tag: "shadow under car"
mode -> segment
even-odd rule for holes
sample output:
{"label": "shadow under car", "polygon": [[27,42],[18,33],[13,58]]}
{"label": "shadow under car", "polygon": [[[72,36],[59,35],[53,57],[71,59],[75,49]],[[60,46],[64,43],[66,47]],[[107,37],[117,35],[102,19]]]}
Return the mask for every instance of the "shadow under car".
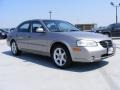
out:
{"label": "shadow under car", "polygon": [[[26,53],[22,53],[22,55],[20,56],[15,56],[15,57],[20,59],[18,60],[22,60],[24,62],[29,62],[40,65],[50,68],[56,69],[60,69],[58,68],[56,68],[52,63],[52,61],[50,57],[47,57],[39,55],[32,54]],[[108,63],[108,61],[103,61],[103,60],[99,62],[89,63],[74,63],[71,65],[72,66],[66,69],[64,69],[65,71],[80,72],[86,72],[98,69],[107,65]],[[3,52],[3,54],[8,55],[12,57],[13,57],[12,53],[10,51],[7,51]]]}

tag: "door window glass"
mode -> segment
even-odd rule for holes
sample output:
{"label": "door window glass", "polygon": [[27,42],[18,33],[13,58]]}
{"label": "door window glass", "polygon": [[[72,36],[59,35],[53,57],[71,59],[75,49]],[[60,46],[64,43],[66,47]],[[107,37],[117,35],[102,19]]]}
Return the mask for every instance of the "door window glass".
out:
{"label": "door window glass", "polygon": [[29,30],[30,26],[30,24],[28,23],[24,23],[26,24],[22,24],[22,25],[18,27],[18,32],[29,32],[30,28]]}
{"label": "door window glass", "polygon": [[39,23],[41,22],[34,22],[32,25],[32,32],[37,32],[35,31],[39,28],[44,28],[41,26],[43,25]]}

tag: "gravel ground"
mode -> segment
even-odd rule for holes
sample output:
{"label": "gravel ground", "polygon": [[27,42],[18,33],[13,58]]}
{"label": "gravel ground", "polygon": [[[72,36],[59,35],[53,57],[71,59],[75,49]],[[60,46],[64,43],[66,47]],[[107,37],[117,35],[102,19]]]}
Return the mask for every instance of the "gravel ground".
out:
{"label": "gravel ground", "polygon": [[109,58],[102,61],[98,63],[85,64],[79,63],[74,63],[74,65],[68,69],[62,70],[55,67],[53,65],[50,61],[50,58],[36,55],[28,54],[22,54],[22,56],[15,57],[11,54],[10,49],[7,45],[5,40],[0,40],[0,90],[120,90],[120,40],[114,40],[115,45],[116,43],[117,49],[115,56]]}

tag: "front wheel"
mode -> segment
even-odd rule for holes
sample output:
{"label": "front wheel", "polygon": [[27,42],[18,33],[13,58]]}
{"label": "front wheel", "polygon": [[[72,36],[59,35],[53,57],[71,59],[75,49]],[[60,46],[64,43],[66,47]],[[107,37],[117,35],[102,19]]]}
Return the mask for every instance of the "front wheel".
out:
{"label": "front wheel", "polygon": [[19,50],[15,41],[12,41],[11,44],[11,50],[12,54],[16,56],[21,54],[21,51]]}
{"label": "front wheel", "polygon": [[53,48],[52,55],[51,55],[53,62],[57,67],[61,68],[65,68],[71,65],[72,62],[70,54],[67,48],[63,46],[57,46]]}

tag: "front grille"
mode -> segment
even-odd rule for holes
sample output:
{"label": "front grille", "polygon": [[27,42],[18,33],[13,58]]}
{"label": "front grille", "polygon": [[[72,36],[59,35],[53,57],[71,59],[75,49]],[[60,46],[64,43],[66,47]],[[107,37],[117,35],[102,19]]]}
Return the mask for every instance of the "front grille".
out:
{"label": "front grille", "polygon": [[107,48],[114,46],[113,45],[112,41],[110,40],[104,40],[106,41],[101,41],[100,44],[102,47]]}

